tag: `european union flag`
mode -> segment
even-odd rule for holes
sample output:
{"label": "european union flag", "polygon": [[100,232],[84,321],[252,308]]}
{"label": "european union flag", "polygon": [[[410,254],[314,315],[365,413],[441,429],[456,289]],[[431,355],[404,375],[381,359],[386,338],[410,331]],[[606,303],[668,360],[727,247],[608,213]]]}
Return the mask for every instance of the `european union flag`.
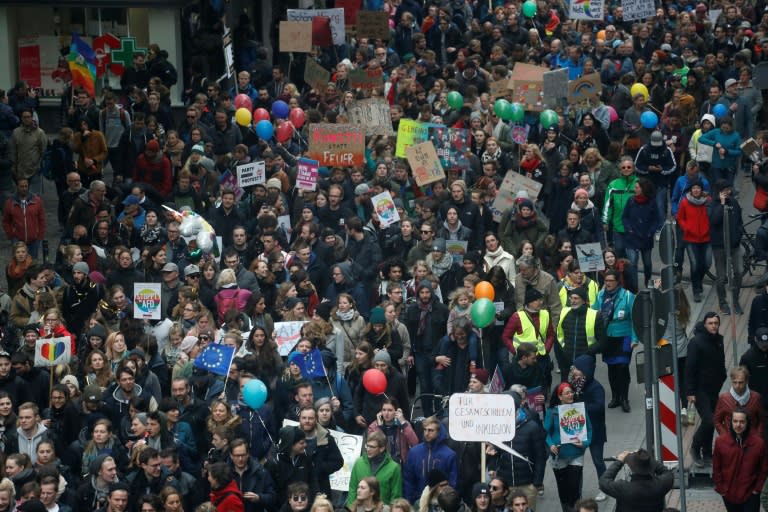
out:
{"label": "european union flag", "polygon": [[210,343],[198,356],[194,361],[193,366],[197,368],[203,369],[218,375],[227,376],[229,371],[230,365],[233,358],[235,349],[231,346],[220,344]]}
{"label": "european union flag", "polygon": [[288,359],[289,363],[294,363],[300,368],[302,376],[306,379],[325,376],[325,370],[323,364],[321,353],[319,349],[315,349],[307,353],[293,352]]}

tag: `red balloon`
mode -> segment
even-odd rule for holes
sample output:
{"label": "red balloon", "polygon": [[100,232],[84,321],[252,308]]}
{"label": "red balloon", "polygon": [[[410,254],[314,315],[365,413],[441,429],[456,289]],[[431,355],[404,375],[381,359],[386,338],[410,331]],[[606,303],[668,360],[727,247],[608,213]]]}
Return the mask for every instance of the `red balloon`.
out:
{"label": "red balloon", "polygon": [[381,371],[377,369],[369,369],[364,374],[362,379],[364,388],[370,393],[374,395],[378,395],[385,392],[387,385],[387,380],[385,374]]}
{"label": "red balloon", "polygon": [[255,124],[262,120],[270,121],[270,114],[266,109],[262,108],[258,108],[253,111],[253,123]]}
{"label": "red balloon", "polygon": [[246,94],[240,93],[235,97],[234,102],[236,109],[243,108],[247,108],[250,112],[252,109],[252,101],[250,97]]}
{"label": "red balloon", "polygon": [[296,128],[300,129],[303,125],[305,121],[305,112],[300,108],[294,108],[290,110],[289,118],[290,120]]}
{"label": "red balloon", "polygon": [[283,122],[277,127],[276,132],[276,137],[279,142],[283,143],[287,141],[292,137],[293,133],[293,125],[289,122]]}

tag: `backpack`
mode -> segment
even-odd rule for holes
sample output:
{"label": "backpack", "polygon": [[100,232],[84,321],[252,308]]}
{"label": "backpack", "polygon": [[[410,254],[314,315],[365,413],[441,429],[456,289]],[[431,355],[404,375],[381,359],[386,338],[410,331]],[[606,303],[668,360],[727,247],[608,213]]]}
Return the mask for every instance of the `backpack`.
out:
{"label": "backpack", "polygon": [[217,312],[218,316],[219,324],[223,324],[227,312],[233,309],[239,312],[239,308],[237,304],[237,299],[239,294],[239,290],[238,290],[232,297],[222,298],[221,297],[220,301],[217,305]]}
{"label": "backpack", "polygon": [[40,171],[43,177],[49,180],[56,181],[65,181],[61,178],[65,178],[67,173],[74,170],[74,164],[68,154],[67,148],[63,145],[54,143],[48,145],[41,158]]}

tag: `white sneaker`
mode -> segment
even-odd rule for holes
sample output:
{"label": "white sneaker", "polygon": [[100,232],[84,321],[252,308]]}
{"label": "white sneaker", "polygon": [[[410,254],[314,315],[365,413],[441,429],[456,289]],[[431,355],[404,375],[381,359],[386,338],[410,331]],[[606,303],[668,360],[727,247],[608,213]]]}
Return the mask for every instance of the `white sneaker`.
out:
{"label": "white sneaker", "polygon": [[606,500],[607,498],[607,497],[603,492],[599,492],[598,495],[596,495],[594,499],[598,502],[602,502]]}

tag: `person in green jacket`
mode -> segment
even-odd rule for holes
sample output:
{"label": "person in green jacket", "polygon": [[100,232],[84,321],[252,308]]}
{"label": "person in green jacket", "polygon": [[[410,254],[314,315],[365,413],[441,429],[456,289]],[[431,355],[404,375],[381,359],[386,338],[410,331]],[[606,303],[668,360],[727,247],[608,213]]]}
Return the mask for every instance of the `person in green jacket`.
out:
{"label": "person in green jacket", "polygon": [[392,459],[387,451],[386,436],[380,431],[375,431],[368,435],[365,446],[365,453],[355,461],[351,473],[348,496],[346,503],[349,510],[355,504],[358,484],[364,477],[373,476],[380,482],[381,499],[383,503],[389,505],[393,500],[402,497],[402,475],[400,465]]}
{"label": "person in green jacket", "polygon": [[612,241],[618,257],[626,259],[625,240],[625,231],[622,220],[622,214],[627,203],[634,194],[634,186],[637,179],[633,160],[629,157],[623,157],[619,163],[620,176],[609,183],[606,193],[602,217],[602,223],[610,241],[612,232]]}

